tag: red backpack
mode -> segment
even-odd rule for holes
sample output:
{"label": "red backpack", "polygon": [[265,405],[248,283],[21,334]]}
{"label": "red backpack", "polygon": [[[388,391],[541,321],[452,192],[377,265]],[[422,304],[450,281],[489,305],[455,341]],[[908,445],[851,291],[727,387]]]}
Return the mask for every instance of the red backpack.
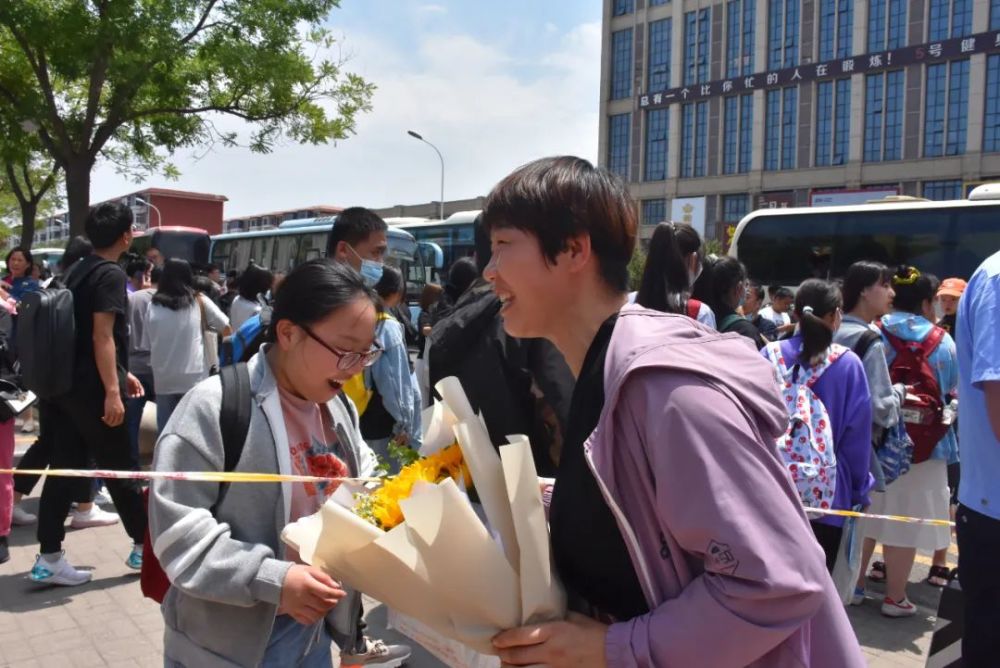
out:
{"label": "red backpack", "polygon": [[895,357],[889,368],[892,382],[906,385],[907,397],[901,408],[901,413],[907,432],[914,444],[913,463],[919,463],[928,460],[937,444],[947,433],[949,426],[943,423],[944,403],[935,371],[930,362],[930,356],[942,341],[946,333],[942,328],[934,326],[930,333],[922,342],[905,340],[892,334],[882,327],[883,334],[895,351]]}

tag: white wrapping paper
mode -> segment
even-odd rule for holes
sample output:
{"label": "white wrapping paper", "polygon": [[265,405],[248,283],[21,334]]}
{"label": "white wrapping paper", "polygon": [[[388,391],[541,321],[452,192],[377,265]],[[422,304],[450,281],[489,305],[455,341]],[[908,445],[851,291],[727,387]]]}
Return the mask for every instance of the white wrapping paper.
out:
{"label": "white wrapping paper", "polygon": [[530,623],[564,618],[565,597],[551,564],[548,532],[530,446],[526,436],[511,437],[498,456],[479,417],[473,411],[457,379],[448,378],[436,386],[445,402],[432,418],[441,422],[428,428],[427,433],[452,426],[490,526],[485,527],[453,480],[421,485],[400,505],[405,522],[386,533],[346,509],[343,495],[332,497],[316,514],[289,525],[282,534],[283,540],[297,549],[302,559],[441,635],[460,642],[479,653],[496,655],[490,640],[497,632]]}

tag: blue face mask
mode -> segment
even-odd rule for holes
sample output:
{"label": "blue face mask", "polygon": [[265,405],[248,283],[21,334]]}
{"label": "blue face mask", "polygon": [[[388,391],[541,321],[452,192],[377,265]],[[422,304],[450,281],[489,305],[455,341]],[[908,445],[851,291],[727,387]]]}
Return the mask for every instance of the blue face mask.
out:
{"label": "blue face mask", "polygon": [[369,287],[373,287],[378,284],[383,274],[383,264],[372,260],[362,259],[362,264],[360,273],[365,282]]}
{"label": "blue face mask", "polygon": [[369,287],[373,287],[378,284],[383,274],[383,263],[363,258],[360,255],[352,246],[348,245],[348,247],[361,262],[361,266],[360,273],[365,282]]}

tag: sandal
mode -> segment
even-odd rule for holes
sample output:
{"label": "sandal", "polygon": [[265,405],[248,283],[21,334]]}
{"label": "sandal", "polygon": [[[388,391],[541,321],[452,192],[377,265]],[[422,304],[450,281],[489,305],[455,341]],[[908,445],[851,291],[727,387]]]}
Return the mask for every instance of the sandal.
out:
{"label": "sandal", "polygon": [[875,561],[872,565],[868,577],[872,581],[878,583],[885,582],[886,577],[885,572],[885,563],[882,561]]}
{"label": "sandal", "polygon": [[931,586],[942,588],[947,586],[949,582],[949,578],[951,574],[951,570],[946,566],[937,566],[935,565],[930,568],[926,583]]}

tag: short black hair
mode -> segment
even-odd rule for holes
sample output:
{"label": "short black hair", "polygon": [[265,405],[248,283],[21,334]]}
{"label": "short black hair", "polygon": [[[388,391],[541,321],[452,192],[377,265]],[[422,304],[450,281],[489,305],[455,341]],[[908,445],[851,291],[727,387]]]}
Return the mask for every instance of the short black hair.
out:
{"label": "short black hair", "polygon": [[238,286],[238,293],[244,299],[251,301],[257,301],[257,296],[270,290],[274,280],[273,272],[252,263],[240,276]]}
{"label": "short black hair", "polygon": [[351,207],[344,210],[338,215],[328,236],[327,245],[327,256],[332,257],[335,252],[339,242],[343,241],[352,246],[366,239],[373,233],[388,231],[388,224],[373,211],[364,207]]}
{"label": "short black hair", "polygon": [[775,288],[771,294],[771,300],[773,301],[779,299],[795,299],[795,293],[790,289],[783,286],[779,286]]}
{"label": "short black hair", "polygon": [[85,232],[96,250],[102,250],[112,247],[120,237],[131,230],[133,223],[133,211],[122,202],[105,202],[91,208],[85,221]]}
{"label": "short black hair", "polygon": [[183,259],[171,258],[164,263],[162,278],[152,299],[153,303],[167,308],[174,311],[179,311],[194,304],[193,271],[189,263]]}
{"label": "short black hair", "polygon": [[30,276],[32,270],[31,268],[34,263],[34,260],[30,250],[22,246],[15,246],[6,254],[5,264],[9,264],[12,257],[15,253],[21,253],[23,256],[28,266],[25,274]]}
{"label": "short black hair", "polygon": [[376,293],[383,299],[405,291],[405,283],[401,272],[393,266],[385,265],[383,268],[382,276],[378,283],[374,287]]}
{"label": "short black hair", "polygon": [[125,268],[126,273],[129,278],[133,278],[137,274],[144,274],[151,269],[152,263],[145,259],[136,257],[130,260],[127,264]]}
{"label": "short black hair", "polygon": [[80,259],[92,254],[94,249],[93,245],[85,236],[75,236],[68,243],[63,254],[58,263],[60,270],[65,271]]}
{"label": "short black hair", "polygon": [[266,337],[268,341],[275,342],[278,323],[283,319],[300,326],[308,326],[318,322],[355,299],[368,299],[374,306],[377,313],[382,313],[384,308],[381,301],[373,290],[366,285],[359,273],[343,263],[332,263],[318,258],[298,265],[290,271],[276,292],[271,320]]}
{"label": "short black hair", "polygon": [[636,205],[625,183],[620,177],[581,158],[570,156],[559,156],[540,159],[522,166],[500,181],[487,196],[482,213],[485,229],[513,228],[535,235],[547,262],[555,263],[557,256],[566,250],[570,239],[583,234],[589,235],[592,251],[597,260],[600,275],[605,284],[615,290],[626,291],[628,284],[628,265],[636,245],[637,227]]}

